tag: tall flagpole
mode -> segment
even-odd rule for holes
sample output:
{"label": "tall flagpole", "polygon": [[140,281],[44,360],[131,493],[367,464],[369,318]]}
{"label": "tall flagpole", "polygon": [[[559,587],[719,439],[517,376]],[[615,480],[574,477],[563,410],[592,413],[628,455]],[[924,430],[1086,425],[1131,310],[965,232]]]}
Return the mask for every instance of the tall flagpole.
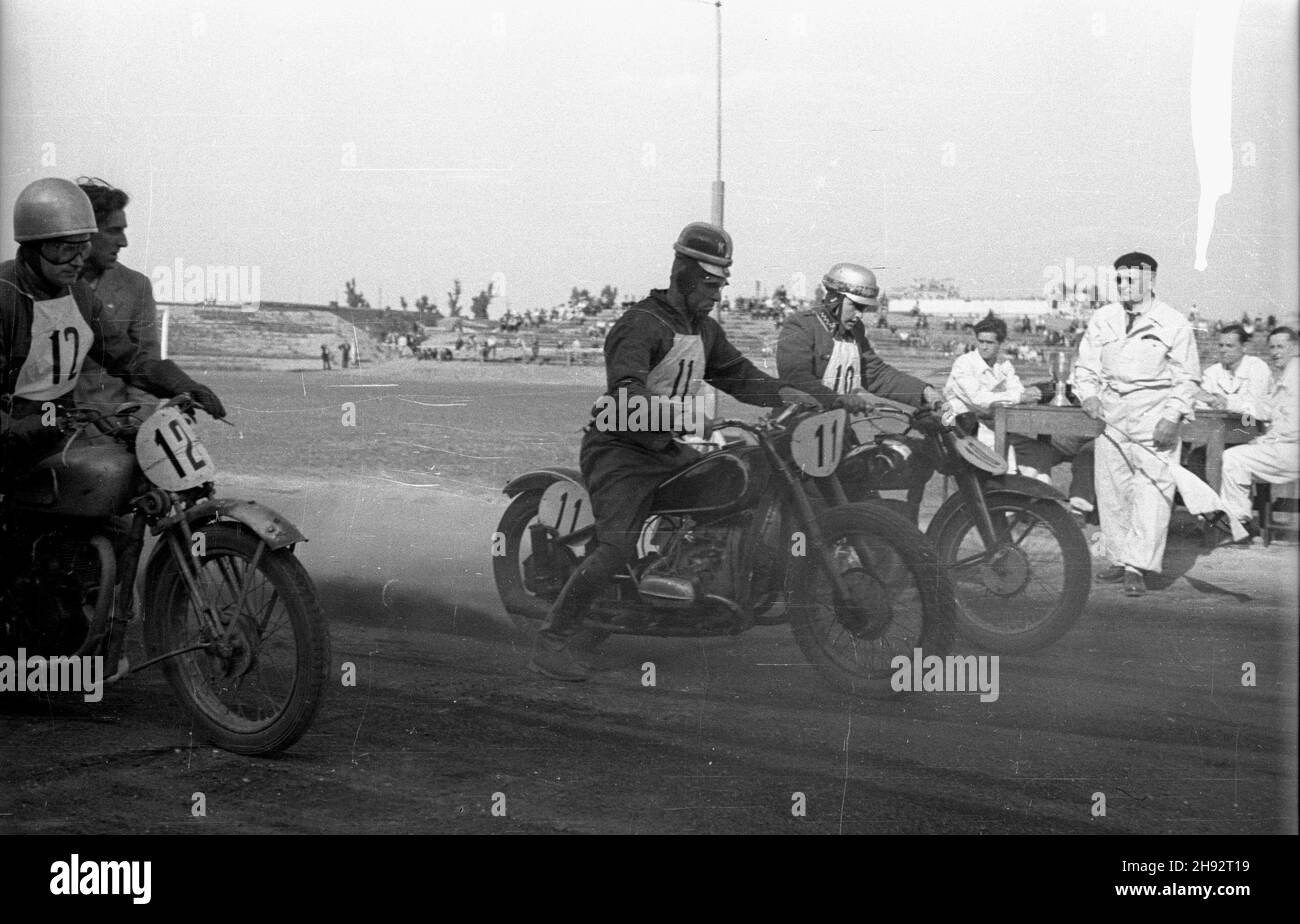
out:
{"label": "tall flagpole", "polygon": [[722,70],[721,66],[722,44],[721,17],[721,0],[715,0],[717,31],[717,116],[716,139],[716,177],[712,185],[712,223],[720,227],[724,225],[724,183],[722,179]]}

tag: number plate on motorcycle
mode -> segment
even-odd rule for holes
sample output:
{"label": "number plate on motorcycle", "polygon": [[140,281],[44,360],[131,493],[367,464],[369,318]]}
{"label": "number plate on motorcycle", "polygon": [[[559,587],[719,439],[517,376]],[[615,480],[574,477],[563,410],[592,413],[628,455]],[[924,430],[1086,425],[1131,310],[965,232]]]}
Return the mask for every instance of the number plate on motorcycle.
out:
{"label": "number plate on motorcycle", "polygon": [[136,456],[142,469],[151,482],[164,490],[175,491],[191,489],[213,480],[215,467],[206,449],[197,438],[188,419],[174,407],[164,406],[151,415],[141,426],[135,441]]}
{"label": "number plate on motorcycle", "polygon": [[838,466],[841,457],[847,420],[847,412],[843,409],[835,409],[808,417],[799,423],[792,434],[791,445],[792,457],[801,470],[811,477],[825,477],[831,475]]}
{"label": "number plate on motorcycle", "polygon": [[568,481],[556,481],[547,488],[539,504],[537,520],[541,523],[554,529],[562,538],[595,523],[590,500],[585,489]]}

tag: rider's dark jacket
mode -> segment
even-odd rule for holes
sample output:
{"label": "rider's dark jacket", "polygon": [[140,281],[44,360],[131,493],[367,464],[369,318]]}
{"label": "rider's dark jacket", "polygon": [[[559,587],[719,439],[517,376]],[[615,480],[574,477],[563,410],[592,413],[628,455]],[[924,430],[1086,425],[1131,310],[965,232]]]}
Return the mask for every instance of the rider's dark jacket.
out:
{"label": "rider's dark jacket", "polygon": [[[650,374],[669,353],[679,335],[700,336],[705,356],[704,381],[745,403],[767,407],[781,407],[783,403],[778,394],[780,382],[757,368],[729,342],[720,324],[709,315],[698,316],[684,308],[679,310],[670,304],[667,290],[652,290],[647,297],[626,310],[609,331],[604,346],[609,396],[617,397],[619,390],[648,399],[653,393],[646,383]],[[639,432],[612,432],[604,435],[609,439],[636,443],[643,449],[662,452],[672,443],[673,433],[652,430]]]}
{"label": "rider's dark jacket", "polygon": [[[42,413],[44,403],[13,396],[20,372],[30,350],[34,301],[58,298],[68,293],[69,289],[53,287],[21,259],[0,263],[0,454],[12,425],[23,418]],[[121,325],[106,322],[103,304],[87,284],[80,280],[71,286],[71,294],[82,317],[90,327],[94,335],[89,355],[108,372],[152,394],[168,397],[197,388],[198,384],[171,361],[150,358],[129,337]],[[70,406],[73,402],[73,391],[52,401],[57,407]]]}
{"label": "rider's dark jacket", "polygon": [[818,398],[825,406],[830,406],[836,396],[834,391],[823,384],[823,377],[830,359],[835,339],[854,340],[861,357],[861,385],[869,393],[916,407],[923,405],[926,382],[898,370],[883,361],[871,346],[860,321],[850,326],[847,336],[838,335],[836,322],[820,309],[798,312],[783,324],[777,347],[777,368],[782,382]]}

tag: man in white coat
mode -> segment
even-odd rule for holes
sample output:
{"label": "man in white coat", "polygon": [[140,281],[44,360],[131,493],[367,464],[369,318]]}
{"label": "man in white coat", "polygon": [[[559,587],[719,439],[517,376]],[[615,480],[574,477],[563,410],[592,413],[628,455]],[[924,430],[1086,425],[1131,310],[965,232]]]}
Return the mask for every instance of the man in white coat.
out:
{"label": "man in white coat", "polygon": [[1118,300],[1099,309],[1090,320],[1080,343],[1075,375],[1075,390],[1086,414],[1107,424],[1096,444],[1096,486],[1100,524],[1106,549],[1114,564],[1097,575],[1099,583],[1122,583],[1128,597],[1146,594],[1145,572],[1160,573],[1175,490],[1171,466],[1178,458],[1178,428],[1183,417],[1191,412],[1201,373],[1193,329],[1184,316],[1154,296],[1157,262],[1145,253],[1132,252],[1115,261]]}
{"label": "man in white coat", "polygon": [[1240,324],[1233,323],[1223,327],[1217,336],[1220,361],[1206,368],[1202,376],[1201,387],[1196,396],[1198,405],[1258,417],[1273,389],[1273,375],[1267,363],[1258,357],[1246,354],[1246,345],[1249,339]]}
{"label": "man in white coat", "polygon": [[[1007,336],[1007,324],[990,313],[973,327],[976,349],[955,358],[942,394],[952,415],[973,411],[981,420],[977,437],[991,449],[994,444],[994,432],[991,427],[994,407],[998,405],[1037,404],[1041,399],[1041,394],[1035,386],[1023,385],[1010,360],[1000,357],[1000,350]],[[1020,473],[1050,483],[1052,450],[1031,436],[1010,433],[1008,442]]]}
{"label": "man in white coat", "polygon": [[[1196,395],[1196,409],[1208,408],[1256,418],[1265,417],[1264,411],[1273,388],[1273,373],[1266,361],[1245,352],[1250,337],[1239,323],[1232,323],[1223,327],[1216,336],[1220,361],[1203,370],[1201,386]],[[1184,448],[1183,466],[1198,477],[1204,479],[1206,471],[1206,449],[1204,443]]]}
{"label": "man in white coat", "polygon": [[1252,537],[1259,529],[1251,522],[1249,491],[1252,480],[1281,484],[1300,479],[1300,383],[1300,352],[1295,331],[1287,327],[1277,327],[1269,335],[1269,348],[1274,366],[1279,372],[1275,386],[1264,405],[1256,410],[1257,418],[1270,421],[1267,432],[1244,445],[1231,447],[1224,453],[1221,495],[1228,515],[1243,523]]}

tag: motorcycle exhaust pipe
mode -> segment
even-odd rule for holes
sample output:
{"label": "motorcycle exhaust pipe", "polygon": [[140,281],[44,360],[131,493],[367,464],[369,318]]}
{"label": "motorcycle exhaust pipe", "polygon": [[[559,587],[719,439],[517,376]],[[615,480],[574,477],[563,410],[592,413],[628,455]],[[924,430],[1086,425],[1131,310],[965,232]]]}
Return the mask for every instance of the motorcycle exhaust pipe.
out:
{"label": "motorcycle exhaust pipe", "polygon": [[117,564],[113,546],[110,540],[98,533],[89,540],[90,545],[97,551],[100,561],[100,578],[94,613],[86,639],[76,652],[76,657],[84,657],[96,650],[107,632],[109,619],[111,613],[116,582]]}

